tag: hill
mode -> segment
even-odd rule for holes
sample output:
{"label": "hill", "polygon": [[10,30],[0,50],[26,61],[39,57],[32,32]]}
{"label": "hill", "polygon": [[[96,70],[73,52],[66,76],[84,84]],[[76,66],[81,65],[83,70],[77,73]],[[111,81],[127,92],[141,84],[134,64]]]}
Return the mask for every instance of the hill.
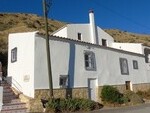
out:
{"label": "hill", "polygon": [[[44,33],[45,25],[43,17],[38,16],[34,14],[26,14],[14,13],[16,14],[8,13],[3,13],[5,14],[0,14],[0,53],[4,53],[7,52],[8,39],[8,34],[10,33],[21,32],[34,31],[38,30]],[[106,29],[105,31],[113,37],[114,37],[115,41],[117,42],[121,42],[138,43],[144,43],[144,45],[150,46],[150,35],[146,35],[130,33],[125,31],[121,31],[116,29]],[[49,26],[49,32],[52,32],[58,29],[66,24],[66,23],[51,19],[48,20]]]}
{"label": "hill", "polygon": [[[4,53],[7,52],[8,36],[9,33],[24,32],[30,31],[34,31],[38,30],[42,32],[43,30],[44,32],[45,26],[43,17],[38,16],[33,14],[23,14],[17,13],[19,14],[0,14],[0,52]],[[48,21],[50,28],[49,26],[49,31],[52,32],[65,25],[65,23],[63,22],[58,21],[51,19],[48,20]]]}
{"label": "hill", "polygon": [[[34,14],[23,14],[17,13],[13,14],[7,13],[0,13],[0,61],[1,61],[3,65],[3,69],[4,75],[6,75],[7,69],[7,57],[8,39],[8,34],[11,33],[21,32],[34,31],[38,30],[42,32],[44,32],[45,27],[44,18]],[[131,33],[114,29],[106,29],[105,31],[111,35],[112,36],[113,36],[116,42],[126,42],[139,43],[143,43],[148,46],[150,46],[150,35],[144,35]],[[49,26],[49,31],[50,33],[58,29],[66,24],[65,22],[61,22],[56,20],[50,19],[48,20]]]}
{"label": "hill", "polygon": [[125,31],[121,31],[116,29],[105,29],[105,31],[113,37],[114,37],[115,41],[118,42],[122,42],[126,43],[124,42],[131,43],[142,43],[146,46],[150,46],[150,35],[139,34],[131,33]]}

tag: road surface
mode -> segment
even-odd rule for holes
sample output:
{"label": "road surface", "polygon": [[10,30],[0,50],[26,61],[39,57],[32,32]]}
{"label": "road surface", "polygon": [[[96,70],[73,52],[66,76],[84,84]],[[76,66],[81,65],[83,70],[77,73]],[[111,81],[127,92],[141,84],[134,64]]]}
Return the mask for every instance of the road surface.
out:
{"label": "road surface", "polygon": [[96,111],[88,112],[91,113],[150,113],[150,103],[148,104],[144,104],[135,106],[127,107],[116,108],[106,109],[104,108]]}

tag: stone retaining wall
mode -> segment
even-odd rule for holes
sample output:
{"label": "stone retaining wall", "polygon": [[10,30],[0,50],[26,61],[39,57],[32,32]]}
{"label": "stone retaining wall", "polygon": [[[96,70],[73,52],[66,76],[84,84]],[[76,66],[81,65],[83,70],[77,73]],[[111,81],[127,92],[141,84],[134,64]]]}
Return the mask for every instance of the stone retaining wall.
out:
{"label": "stone retaining wall", "polygon": [[[143,83],[139,84],[132,84],[132,88],[134,92],[141,91],[146,91],[150,89],[150,83]],[[126,85],[124,84],[120,85],[110,85],[114,87],[116,87],[122,94],[125,90],[126,92]],[[98,95],[102,94],[101,93],[101,89],[102,91],[103,86],[99,86],[98,89]]]}
{"label": "stone retaining wall", "polygon": [[150,83],[143,83],[139,84],[133,84],[133,90],[134,92],[141,91],[146,91],[150,90]]}
{"label": "stone retaining wall", "polygon": [[[88,98],[88,88],[75,88],[73,89],[55,89],[53,90],[54,98],[64,98],[68,97],[79,98]],[[47,89],[36,89],[35,92],[35,98],[39,98],[39,99],[43,98],[47,99],[49,96],[49,90]]]}

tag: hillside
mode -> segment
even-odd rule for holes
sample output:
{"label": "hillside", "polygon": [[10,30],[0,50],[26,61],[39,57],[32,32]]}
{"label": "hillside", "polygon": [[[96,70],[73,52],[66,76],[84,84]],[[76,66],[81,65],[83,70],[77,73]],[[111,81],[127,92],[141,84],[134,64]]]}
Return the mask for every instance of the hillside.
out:
{"label": "hillside", "polygon": [[[34,31],[38,30],[43,32],[43,31],[45,28],[44,20],[43,17],[40,17],[36,15],[32,14],[23,14],[17,13],[19,14],[0,14],[0,52],[3,53],[7,52],[8,36],[9,33],[21,32]],[[51,19],[49,19],[48,22],[50,27],[49,28],[49,32],[52,32],[56,30],[66,24],[62,22],[61,22]]]}
{"label": "hillside", "polygon": [[[11,33],[21,32],[34,31],[38,30],[42,32],[44,32],[45,26],[43,17],[38,16],[33,14],[22,14],[18,13],[14,14],[10,14],[6,13],[8,14],[0,14],[0,61],[2,62],[3,66],[3,72],[4,76],[7,75],[7,58],[8,40],[8,34]],[[139,43],[143,43],[146,45],[150,46],[150,35],[145,35],[130,33],[118,30],[108,29],[104,30],[111,35],[112,36],[113,36],[116,42],[130,42],[134,43],[135,42]],[[66,23],[51,19],[48,20],[49,26],[49,31],[50,33],[58,29],[66,24]]]}
{"label": "hillside", "polygon": [[[45,26],[43,17],[38,16],[33,14],[19,14],[21,13],[12,14],[6,13],[8,14],[0,14],[0,53],[5,53],[7,52],[8,38],[7,40],[8,36],[9,33],[22,32],[33,31],[38,30],[44,32]],[[105,31],[111,35],[112,36],[113,36],[116,42],[130,42],[135,43],[133,42],[140,43],[144,43],[146,45],[150,46],[150,35],[144,35],[131,33],[123,31],[110,29],[106,29]],[[52,32],[65,25],[66,23],[51,19],[48,20],[49,24],[49,32]]]}
{"label": "hillside", "polygon": [[116,29],[106,29],[105,31],[113,37],[114,37],[114,38],[116,42],[121,42],[136,43],[142,43],[147,46],[150,46],[150,35],[139,34],[131,33],[125,31],[121,31]]}

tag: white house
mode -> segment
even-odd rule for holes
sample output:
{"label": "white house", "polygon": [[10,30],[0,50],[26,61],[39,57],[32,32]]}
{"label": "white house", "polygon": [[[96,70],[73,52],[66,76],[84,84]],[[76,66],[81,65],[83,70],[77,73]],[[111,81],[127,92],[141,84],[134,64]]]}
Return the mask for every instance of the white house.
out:
{"label": "white house", "polygon": [[[128,89],[135,91],[141,90],[145,90],[149,89],[150,85],[150,63],[147,56],[149,56],[150,52],[150,48],[142,46],[142,44],[126,44],[128,45],[114,43],[114,39],[100,28],[95,25],[94,20],[94,14],[91,10],[89,14],[90,20],[90,24],[69,24],[55,32],[49,37],[51,62],[52,69],[52,73],[54,92],[54,97],[64,97],[69,95],[75,97],[91,98],[93,100],[97,101],[99,97],[99,93],[103,85],[113,85],[117,87],[122,91]],[[42,33],[36,32],[28,32],[24,33],[14,33],[9,35],[8,58],[8,77],[12,77],[12,86],[27,96],[34,98],[41,98],[47,95],[49,87],[49,83],[47,69],[46,42],[45,37]],[[139,49],[135,49],[136,46]],[[143,51],[146,50],[146,52]]]}

